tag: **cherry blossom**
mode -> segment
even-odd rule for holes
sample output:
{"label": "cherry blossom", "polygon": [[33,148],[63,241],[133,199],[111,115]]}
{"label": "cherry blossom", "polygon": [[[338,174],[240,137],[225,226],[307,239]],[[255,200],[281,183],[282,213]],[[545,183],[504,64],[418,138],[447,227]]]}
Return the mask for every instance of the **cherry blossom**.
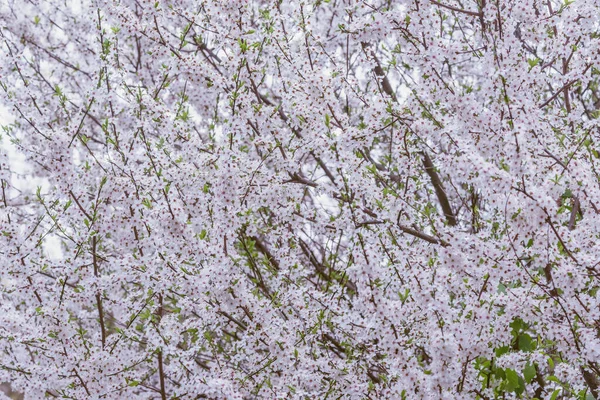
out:
{"label": "cherry blossom", "polygon": [[2,107],[0,140],[0,383],[5,382],[7,396],[22,393],[26,398],[179,399],[366,399],[588,399],[600,397],[599,207],[600,5],[597,1],[315,0],[269,1],[103,0],[87,1],[7,0],[0,5],[0,103]]}

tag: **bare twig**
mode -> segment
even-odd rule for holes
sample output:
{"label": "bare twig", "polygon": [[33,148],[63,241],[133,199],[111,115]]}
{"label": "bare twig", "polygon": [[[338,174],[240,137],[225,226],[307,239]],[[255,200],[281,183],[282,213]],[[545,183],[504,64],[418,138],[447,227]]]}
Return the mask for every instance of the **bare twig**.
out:
{"label": "bare twig", "polygon": [[82,206],[75,195],[74,194],[71,190],[69,190],[69,194],[72,196],[75,201],[75,202],[79,208],[90,222],[90,224],[93,220],[92,218]]}
{"label": "bare twig", "polygon": [[95,98],[92,98],[89,103],[86,109],[78,127],[75,133],[71,139],[67,147],[70,148],[73,143],[74,139],[79,136],[79,134],[83,125],[83,123],[88,114],[90,109],[94,102]]}

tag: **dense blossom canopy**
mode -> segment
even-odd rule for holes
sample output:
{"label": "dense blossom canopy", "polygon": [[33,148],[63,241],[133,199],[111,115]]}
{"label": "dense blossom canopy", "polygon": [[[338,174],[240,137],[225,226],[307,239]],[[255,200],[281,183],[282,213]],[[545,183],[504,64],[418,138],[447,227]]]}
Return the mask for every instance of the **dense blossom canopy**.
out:
{"label": "dense blossom canopy", "polygon": [[27,398],[116,399],[392,399],[597,398],[600,388],[600,91],[600,4],[598,0],[195,0],[1,0],[0,5],[0,101],[4,107],[0,164],[0,380]]}

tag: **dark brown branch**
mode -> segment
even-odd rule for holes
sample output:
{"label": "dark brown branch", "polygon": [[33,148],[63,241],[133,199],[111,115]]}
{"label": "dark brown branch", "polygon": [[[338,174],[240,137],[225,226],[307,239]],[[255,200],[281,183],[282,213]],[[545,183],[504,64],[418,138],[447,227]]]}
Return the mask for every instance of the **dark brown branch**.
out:
{"label": "dark brown branch", "polygon": [[[158,358],[158,368],[160,384],[160,392],[162,400],[166,400],[167,398],[165,384],[165,377],[163,365],[163,358],[162,349],[159,349],[157,354]],[[163,298],[160,293],[158,296],[158,302],[159,306],[156,313],[158,317],[158,322],[155,327],[160,336],[160,333],[158,330],[158,325],[162,319],[163,315],[164,315]]]}
{"label": "dark brown branch", "polygon": [[592,394],[595,399],[600,399],[600,382],[598,378],[594,373],[589,371],[585,368],[581,367],[581,369],[584,379]]}
{"label": "dark brown branch", "polygon": [[314,158],[317,162],[317,163],[325,173],[326,175],[329,179],[334,185],[336,184],[335,179],[335,178],[326,165],[317,155],[316,156],[312,150],[310,153]]}
{"label": "dark brown branch", "polygon": [[312,58],[309,44],[308,39],[308,35],[306,31],[306,26],[302,3],[301,4],[300,9],[302,20],[302,28],[304,32],[304,34],[305,44],[309,61],[311,69],[311,71],[314,70],[314,67]]}
{"label": "dark brown branch", "polygon": [[69,190],[69,194],[72,196],[80,210],[81,210],[89,221],[92,222],[92,218],[86,211],[79,202],[75,195],[74,194],[71,190]]}
{"label": "dark brown branch", "polygon": [[[376,64],[374,71],[376,75],[382,77],[381,83],[381,87],[385,93],[391,97],[394,102],[398,102],[397,98],[393,90],[388,78],[383,69],[379,60],[374,52],[372,50],[371,54]],[[368,47],[368,43],[363,42],[361,44],[364,51]]]}
{"label": "dark brown branch", "polygon": [[421,232],[398,223],[398,226],[403,232],[433,244],[440,244],[445,247],[450,246],[450,244],[443,240],[439,239],[427,234]]}
{"label": "dark brown branch", "polygon": [[162,351],[158,351],[158,367],[159,371],[160,387],[161,400],[165,400],[167,399],[165,385],[165,379],[164,375],[163,362]]}
{"label": "dark brown branch", "polygon": [[[44,271],[38,271],[37,273],[43,276],[50,278],[54,280],[56,280],[60,279]],[[77,286],[73,284],[67,282],[67,280],[65,280],[65,285],[73,289],[77,288]]]}
{"label": "dark brown branch", "polygon": [[376,220],[367,220],[369,221],[365,221],[357,223],[356,226],[358,228],[370,225],[375,225],[382,224],[386,223],[386,221]]}
{"label": "dark brown branch", "polygon": [[266,256],[266,257],[270,263],[276,270],[280,270],[279,263],[273,256],[269,250],[266,246],[258,237],[254,236],[252,237],[251,237],[255,242],[256,249]]}
{"label": "dark brown branch", "polygon": [[254,273],[254,277],[247,275],[252,279],[254,279],[257,286],[263,293],[267,298],[272,299],[273,296],[263,277],[259,267],[250,250],[247,245],[246,240],[249,238],[243,232],[239,238],[238,237],[239,242],[242,246],[246,256],[249,263],[250,270]]}
{"label": "dark brown branch", "polygon": [[92,240],[92,253],[93,261],[94,273],[95,277],[99,277],[99,270],[97,256],[96,252],[97,244],[97,237],[93,235]]}
{"label": "dark brown branch", "polygon": [[72,137],[67,147],[70,148],[74,141],[76,137],[78,137],[81,130],[83,126],[84,121],[88,114],[94,102],[95,98],[92,98],[86,109],[75,134]]}
{"label": "dark brown branch", "polygon": [[83,387],[85,391],[88,396],[92,396],[91,395],[89,391],[87,386],[79,374],[76,369],[73,369],[73,371],[75,375],[78,379]]}
{"label": "dark brown branch", "polygon": [[559,95],[565,93],[563,92],[578,80],[573,80],[568,82],[545,102],[539,106],[540,109],[545,107],[558,97]]}
{"label": "dark brown branch", "polygon": [[[8,207],[5,190],[6,181],[3,179],[1,179],[0,182],[1,187],[2,191],[2,198],[4,205],[5,208]],[[10,224],[10,219],[9,222]]]}
{"label": "dark brown branch", "polygon": [[54,54],[45,48],[41,46],[29,38],[23,36],[22,38],[25,42],[30,44],[34,46],[47,54],[47,55],[61,64],[77,72],[84,74],[87,78],[92,79],[92,75],[89,73],[83,70],[63,59]]}
{"label": "dark brown branch", "polygon": [[450,226],[456,226],[457,222],[447,196],[444,190],[442,183],[430,157],[426,152],[423,152],[423,162],[425,169],[426,173],[428,174],[435,189],[435,191],[447,221]]}
{"label": "dark brown branch", "polygon": [[[104,349],[106,342],[106,332],[104,319],[104,315],[101,296],[100,292],[97,292],[95,296],[96,298],[96,303],[99,316],[99,320],[101,328],[101,338],[102,346]],[[92,254],[93,260],[94,276],[97,277],[99,276],[99,270],[97,257],[96,253],[97,241],[96,235],[92,239]]]}
{"label": "dark brown branch", "polygon": [[97,308],[98,310],[99,318],[101,329],[101,339],[103,349],[105,347],[106,337],[106,333],[104,321],[103,308],[100,293],[96,293],[95,297],[96,297]]}
{"label": "dark brown branch", "polygon": [[548,157],[553,159],[562,167],[566,170],[567,169],[568,169],[566,165],[557,157],[550,152],[549,150],[545,149],[544,150],[546,154],[547,155],[542,154],[539,156],[544,157]]}
{"label": "dark brown branch", "polygon": [[34,122],[33,122],[29,119],[23,114],[18,106],[15,106],[15,108],[19,113],[22,118],[25,119],[32,128],[45,139],[49,141],[51,140],[48,136],[44,135],[36,126]]}
{"label": "dark brown branch", "polygon": [[[315,268],[319,276],[329,282],[332,280],[331,275],[327,273],[326,266],[319,262],[309,247],[304,241],[300,239],[299,244],[300,244],[300,248],[304,254]],[[357,293],[357,285],[348,279],[345,283],[342,276],[342,278],[334,278],[340,285],[344,287],[351,292]]]}
{"label": "dark brown branch", "polygon": [[569,230],[574,230],[575,228],[576,219],[578,212],[579,214],[580,207],[580,203],[578,197],[574,196],[573,197],[573,203],[569,222],[568,226]]}
{"label": "dark brown branch", "polygon": [[579,266],[579,262],[574,256],[562,239],[562,238],[559,233],[554,226],[549,215],[548,214],[544,208],[544,210],[547,216],[547,222],[550,226],[555,235],[558,239],[563,248],[570,258]]}
{"label": "dark brown branch", "polygon": [[230,321],[234,323],[240,327],[242,331],[246,330],[247,329],[247,325],[244,323],[238,320],[226,312],[222,311],[217,311],[217,313],[225,317]]}
{"label": "dark brown branch", "polygon": [[434,0],[430,0],[432,4],[457,12],[472,16],[479,17],[483,14],[480,12],[476,12],[462,9],[448,5],[439,2]]}
{"label": "dark brown branch", "polygon": [[304,177],[297,173],[293,174],[289,173],[291,179],[282,182],[285,183],[297,183],[302,184],[313,187],[317,187],[318,185],[314,182]]}

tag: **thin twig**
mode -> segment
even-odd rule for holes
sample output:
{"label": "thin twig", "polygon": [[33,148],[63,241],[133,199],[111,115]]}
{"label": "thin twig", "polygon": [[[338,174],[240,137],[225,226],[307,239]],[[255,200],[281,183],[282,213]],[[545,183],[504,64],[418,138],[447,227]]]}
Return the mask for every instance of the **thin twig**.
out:
{"label": "thin twig", "polygon": [[578,81],[577,80],[573,80],[568,82],[560,89],[554,94],[546,101],[538,107],[541,109],[545,107],[558,97],[561,93],[564,93],[564,90],[569,88],[572,84],[573,84]]}
{"label": "thin twig", "polygon": [[79,202],[77,198],[71,190],[69,190],[69,194],[72,196],[75,201],[75,202],[80,209],[84,214],[86,217],[90,222],[90,224],[93,220],[92,218],[82,206]]}
{"label": "thin twig", "polygon": [[95,100],[95,98],[93,97],[87,107],[81,120],[77,130],[71,139],[67,147],[70,148],[73,143],[74,139],[79,136],[79,134],[83,125],[83,123],[89,112],[89,111]]}

